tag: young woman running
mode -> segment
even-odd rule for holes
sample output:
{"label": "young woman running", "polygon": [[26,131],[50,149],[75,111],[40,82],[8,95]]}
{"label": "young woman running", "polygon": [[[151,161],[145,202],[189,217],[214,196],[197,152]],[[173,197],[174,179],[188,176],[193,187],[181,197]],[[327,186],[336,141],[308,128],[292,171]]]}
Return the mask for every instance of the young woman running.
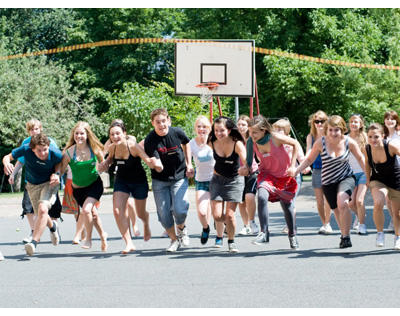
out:
{"label": "young woman running", "polygon": [[[189,144],[191,149],[191,155],[193,156],[196,168],[195,173],[195,191],[197,215],[202,226],[203,227],[201,235],[201,244],[206,244],[209,237],[210,229],[209,225],[211,218],[210,193],[209,187],[211,178],[212,179],[215,162],[212,149],[207,145],[207,141],[209,134],[211,131],[211,123],[205,116],[201,115],[196,118],[194,126],[196,137],[190,140]],[[223,230],[223,223],[215,223],[221,225]]]}
{"label": "young woman running", "polygon": [[[355,221],[356,225],[354,228],[357,230],[360,235],[366,235],[367,231],[365,221],[365,208],[364,201],[367,190],[365,173],[352,153],[350,153],[349,160],[350,165],[353,170],[355,178],[355,188],[352,195],[351,200],[349,204],[350,209],[354,211],[356,215]],[[358,145],[361,151],[364,148],[367,142],[367,136],[365,132],[365,125],[363,117],[359,114],[354,114],[349,118],[349,123],[350,133],[348,134]]]}
{"label": "young woman running", "polygon": [[[321,176],[322,162],[319,154],[312,164],[312,185],[316,199],[318,212],[322,223],[322,225],[317,233],[321,234],[330,234],[333,232],[330,224],[331,210],[324,196],[322,188]],[[309,122],[310,126],[310,132],[307,136],[306,141],[306,157],[310,152],[314,143],[325,135],[325,131],[324,127],[328,117],[324,111],[320,110],[311,115]]]}
{"label": "young woman running", "polygon": [[[296,145],[297,141],[291,138],[272,131],[272,128],[267,119],[260,114],[251,119],[249,123],[249,129],[250,137],[247,142],[247,166],[251,165],[254,151],[259,161],[259,173],[257,178],[258,192],[258,213],[261,231],[253,242],[254,244],[269,243],[269,218],[268,201],[273,202],[279,201],[283,210],[286,223],[288,227],[288,236],[291,249],[296,249],[299,247],[296,235],[294,206],[293,199],[296,193],[297,185],[294,175],[297,153],[298,150]],[[292,147],[292,157],[290,160],[288,152],[285,149],[284,145],[288,145]]]}
{"label": "young woman running", "polygon": [[[134,199],[136,210],[139,217],[143,221],[144,229],[144,241],[148,241],[151,237],[151,233],[149,225],[149,215],[146,209],[146,202],[148,194],[148,186],[146,174],[141,162],[142,159],[150,168],[155,168],[156,158],[150,159],[134,138],[127,138],[126,129],[122,120],[114,120],[109,127],[109,136],[112,143],[108,149],[109,155],[106,161],[100,165],[100,170],[108,167],[114,161],[118,167],[114,185],[113,202],[113,210],[114,216],[123,239],[125,243],[125,249],[121,251],[123,255],[136,250],[132,240],[129,230],[130,221],[127,210],[127,203],[130,193]],[[159,165],[159,170],[162,170]]]}
{"label": "young woman running", "polygon": [[342,248],[352,247],[350,236],[351,221],[352,217],[349,208],[349,201],[355,186],[355,179],[349,163],[349,154],[351,151],[364,171],[365,169],[364,158],[357,143],[350,137],[345,136],[347,129],[345,121],[340,116],[334,115],[328,118],[325,127],[325,136],[317,140],[301,165],[296,168],[296,175],[312,163],[320,153],[322,161],[322,189],[331,209],[333,209],[339,222],[339,226],[341,231],[341,239],[339,247]]}
{"label": "young woman running", "polygon": [[[384,117],[384,135],[385,139],[389,141],[391,140],[398,139],[400,138],[400,134],[399,130],[400,126],[400,119],[397,112],[392,110],[385,112]],[[392,215],[392,211],[390,199],[386,198],[386,204],[391,218],[390,222],[388,226],[388,230],[389,232],[393,232],[394,231]],[[398,156],[397,155],[397,159],[400,164],[400,157]]]}
{"label": "young woman running", "polygon": [[[273,123],[272,127],[274,131],[283,135],[290,137],[291,125],[288,119],[281,119]],[[300,144],[298,142],[296,143],[297,149],[296,166],[298,166],[305,158],[304,152]],[[292,203],[294,203],[297,196],[301,188],[302,182],[302,178],[301,174],[296,175],[297,188],[296,193]],[[284,145],[285,149],[288,153],[291,160],[292,158],[292,146]],[[285,226],[281,232],[287,234],[289,229]],[[310,166],[303,171],[303,173],[309,173],[311,170]],[[294,208],[294,213],[296,217],[296,208]]]}
{"label": "young woman running", "polygon": [[[242,202],[239,205],[240,214],[244,225],[243,229],[238,233],[241,235],[257,235],[259,232],[259,228],[255,221],[256,203],[255,199],[257,190],[257,184],[258,164],[254,158],[251,167],[251,174],[245,177],[245,185]],[[249,137],[248,126],[250,119],[247,115],[241,115],[237,122],[237,126],[239,131],[246,142]]]}
{"label": "young woman running", "polygon": [[[246,162],[246,151],[243,138],[239,132],[234,122],[229,117],[220,116],[215,119],[211,132],[208,138],[208,144],[213,150],[213,154],[215,161],[214,172],[210,184],[210,191],[211,207],[214,220],[218,223],[225,223],[228,237],[228,250],[232,253],[237,253],[238,249],[234,241],[236,223],[235,216],[236,205],[241,202],[244,188],[244,178],[238,174],[240,165],[239,158],[245,166]],[[216,247],[221,247],[223,240],[223,225],[217,225],[217,235],[215,243]],[[247,167],[240,167],[246,169],[246,176],[249,172]]]}
{"label": "young woman running", "polygon": [[395,237],[394,248],[400,251],[400,165],[396,156],[400,154],[400,141],[387,141],[384,137],[384,131],[382,126],[377,123],[372,123],[367,130],[368,140],[368,144],[366,145],[364,153],[366,161],[366,172],[367,184],[370,188],[374,203],[373,218],[377,230],[376,247],[384,247],[384,231],[383,233],[384,218],[383,207],[387,196],[391,202],[394,228],[395,232]]}
{"label": "young woman running", "polygon": [[64,151],[61,169],[61,173],[64,173],[67,165],[70,166],[72,173],[72,179],[73,195],[78,204],[82,208],[80,214],[83,218],[86,234],[85,240],[81,243],[81,247],[87,249],[91,248],[92,244],[92,237],[93,221],[97,219],[98,228],[101,241],[101,251],[107,251],[107,238],[108,234],[103,230],[101,222],[96,205],[104,191],[103,184],[98,172],[97,167],[98,163],[103,161],[103,146],[92,131],[88,123],[84,122],[78,122],[72,130]]}

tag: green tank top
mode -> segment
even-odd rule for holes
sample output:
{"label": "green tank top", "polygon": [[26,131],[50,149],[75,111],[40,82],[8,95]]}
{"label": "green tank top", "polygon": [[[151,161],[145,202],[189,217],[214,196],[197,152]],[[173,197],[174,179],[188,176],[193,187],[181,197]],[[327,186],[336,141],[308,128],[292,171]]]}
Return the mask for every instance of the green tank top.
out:
{"label": "green tank top", "polygon": [[86,187],[90,185],[97,180],[99,175],[96,168],[97,158],[94,154],[90,147],[91,159],[84,161],[76,161],[76,147],[75,145],[73,157],[71,158],[68,150],[67,153],[70,158],[69,166],[70,166],[72,173],[72,183],[80,187]]}

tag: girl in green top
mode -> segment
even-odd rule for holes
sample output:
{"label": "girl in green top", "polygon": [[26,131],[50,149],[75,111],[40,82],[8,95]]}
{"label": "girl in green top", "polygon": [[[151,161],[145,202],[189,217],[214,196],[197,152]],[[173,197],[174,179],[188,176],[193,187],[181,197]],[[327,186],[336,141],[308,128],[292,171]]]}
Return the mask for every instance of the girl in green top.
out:
{"label": "girl in green top", "polygon": [[103,161],[103,146],[92,131],[88,123],[84,122],[78,122],[72,130],[70,137],[65,148],[62,163],[61,171],[64,172],[68,163],[72,172],[72,179],[73,195],[81,209],[82,216],[86,231],[86,238],[82,243],[82,248],[89,249],[92,245],[91,237],[94,223],[98,231],[102,242],[101,247],[102,251],[107,251],[107,233],[103,230],[96,205],[103,193],[103,184],[101,179],[97,170],[97,165]]}

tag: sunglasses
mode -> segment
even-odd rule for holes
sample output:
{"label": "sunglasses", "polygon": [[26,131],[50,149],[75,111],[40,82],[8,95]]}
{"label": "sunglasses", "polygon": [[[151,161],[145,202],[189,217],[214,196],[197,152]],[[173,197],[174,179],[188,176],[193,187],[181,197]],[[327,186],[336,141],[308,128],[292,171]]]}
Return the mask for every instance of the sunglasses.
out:
{"label": "sunglasses", "polygon": [[319,124],[321,123],[322,124],[326,123],[325,122],[325,120],[314,120],[314,123]]}

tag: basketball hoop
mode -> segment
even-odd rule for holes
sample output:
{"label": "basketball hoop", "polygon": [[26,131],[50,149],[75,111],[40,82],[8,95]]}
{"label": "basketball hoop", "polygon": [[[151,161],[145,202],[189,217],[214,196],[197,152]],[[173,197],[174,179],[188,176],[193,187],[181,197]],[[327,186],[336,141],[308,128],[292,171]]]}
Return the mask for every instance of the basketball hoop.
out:
{"label": "basketball hoop", "polygon": [[205,105],[210,104],[208,103],[212,102],[212,98],[214,90],[216,90],[219,85],[218,83],[214,82],[205,82],[196,85],[197,88],[201,88],[200,99],[202,104]]}

